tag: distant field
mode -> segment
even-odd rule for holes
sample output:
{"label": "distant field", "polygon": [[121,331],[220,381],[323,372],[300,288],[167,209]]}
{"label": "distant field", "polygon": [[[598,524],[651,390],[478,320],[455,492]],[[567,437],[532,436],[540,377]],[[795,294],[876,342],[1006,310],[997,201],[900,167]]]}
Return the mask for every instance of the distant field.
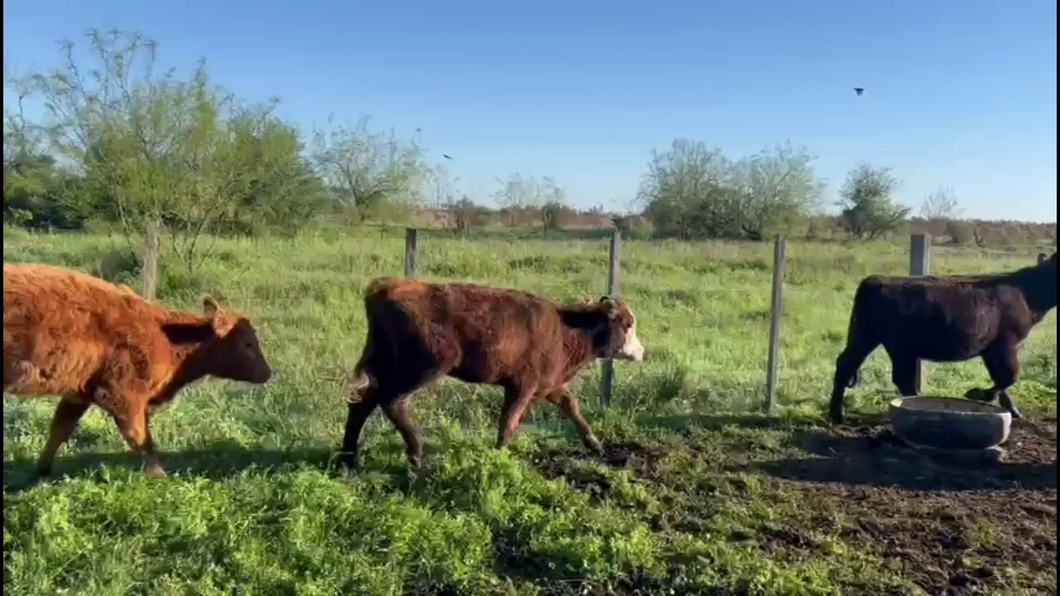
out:
{"label": "distant field", "polygon": [[[209,380],[187,389],[151,425],[170,478],[146,479],[109,418],[93,410],[57,460],[56,473],[68,477],[30,487],[30,469],[44,441],[54,401],[4,399],[4,586],[19,594],[472,594],[701,593],[799,594],[964,593],[1029,594],[1056,593],[1056,314],[1038,325],[1022,351],[1023,378],[1011,393],[1035,426],[1019,429],[1009,465],[983,471],[941,468],[874,438],[885,403],[894,395],[888,360],[881,349],[866,362],[858,388],[848,392],[848,409],[863,418],[829,431],[821,422],[856,283],[867,273],[906,273],[907,247],[893,244],[789,243],[778,420],[749,416],[763,403],[770,302],[771,245],[735,243],[623,242],[621,291],[638,316],[638,332],[649,354],[643,364],[617,363],[614,407],[605,414],[599,408],[599,364],[585,371],[576,386],[587,418],[609,448],[603,461],[582,450],[572,426],[547,404],[529,409],[510,452],[492,449],[501,391],[446,380],[412,398],[413,415],[424,431],[428,457],[418,475],[408,472],[399,436],[382,416],[373,416],[365,433],[362,474],[345,479],[326,469],[329,452],[341,441],[346,379],[366,336],[361,293],[370,278],[402,273],[404,240],[393,233],[304,235],[290,240],[218,240],[213,257],[194,276],[164,261],[159,300],[197,310],[204,291],[251,315],[276,374],[263,388]],[[425,232],[420,237],[419,275],[432,279],[465,279],[535,291],[558,300],[600,295],[606,286],[607,240],[492,238],[465,241]],[[100,235],[35,235],[4,229],[4,260],[61,263],[140,286],[116,252],[122,246]],[[933,273],[996,271],[1032,264],[1039,249],[994,250],[934,248]],[[953,396],[990,382],[980,362],[928,366],[928,390]]]}

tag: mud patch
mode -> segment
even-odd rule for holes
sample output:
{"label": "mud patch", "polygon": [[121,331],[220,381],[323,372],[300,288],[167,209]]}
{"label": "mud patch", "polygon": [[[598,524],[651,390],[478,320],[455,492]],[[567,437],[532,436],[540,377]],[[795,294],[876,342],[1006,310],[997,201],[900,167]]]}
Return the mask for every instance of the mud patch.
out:
{"label": "mud patch", "polygon": [[[738,424],[722,433],[705,426],[650,441],[606,444],[602,456],[581,448],[548,450],[535,453],[533,464],[548,478],[563,477],[574,488],[589,493],[595,502],[610,498],[611,487],[602,465],[630,470],[657,498],[662,510],[643,513],[653,532],[662,534],[725,535],[730,543],[756,548],[773,560],[801,562],[821,556],[825,569],[840,563],[835,547],[874,555],[929,594],[961,595],[981,593],[1054,594],[1057,577],[1056,486],[1056,423],[1053,419],[1016,425],[1003,462],[937,459],[907,448],[890,434],[886,421],[878,420],[856,426],[826,427],[804,424],[782,429]],[[848,593],[865,593],[864,579],[836,569],[829,579]]]}
{"label": "mud patch", "polygon": [[629,468],[638,476],[649,476],[658,458],[658,452],[637,442],[608,442],[603,445],[603,454],[593,454],[583,448],[555,448],[538,451],[531,458],[531,462],[542,475],[550,479],[563,477],[573,489],[589,492],[592,503],[597,503],[606,498],[610,491],[611,483],[603,472],[585,467],[589,461],[601,462],[612,468]]}
{"label": "mud patch", "polygon": [[822,430],[791,438],[798,451],[816,456],[763,462],[758,469],[781,480],[807,510],[821,516],[840,514],[841,537],[848,543],[874,551],[884,558],[900,560],[905,574],[930,594],[970,594],[985,588],[1011,587],[1010,580],[1029,593],[1055,593],[1056,577],[1056,420],[1021,429],[1005,447],[1008,452],[1004,462],[939,461],[909,449],[892,439],[884,426],[842,430],[831,435]]}

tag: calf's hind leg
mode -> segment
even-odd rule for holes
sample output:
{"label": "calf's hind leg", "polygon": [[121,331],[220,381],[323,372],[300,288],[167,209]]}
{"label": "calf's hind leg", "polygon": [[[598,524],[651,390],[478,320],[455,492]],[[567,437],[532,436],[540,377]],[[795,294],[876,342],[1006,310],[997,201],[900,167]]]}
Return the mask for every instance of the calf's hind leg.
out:
{"label": "calf's hind leg", "polygon": [[39,457],[36,468],[38,476],[48,476],[51,472],[55,456],[58,450],[72,435],[82,417],[91,405],[86,402],[63,398],[59,402],[54,413],[47,441]]}
{"label": "calf's hind leg", "polygon": [[425,351],[410,350],[404,353],[395,353],[391,350],[374,349],[366,353],[364,373],[350,400],[341,461],[347,468],[354,469],[359,466],[359,444],[365,422],[377,406],[382,408],[385,414],[401,435],[406,445],[406,454],[411,467],[420,467],[422,456],[422,443],[418,430],[411,417],[408,405],[408,397],[421,387],[435,380],[450,370],[455,359],[453,355],[440,359]]}
{"label": "calf's hind leg", "polygon": [[349,401],[340,461],[344,466],[350,469],[356,469],[359,464],[359,443],[362,437],[365,423],[378,405],[377,394],[371,386],[355,387]]}
{"label": "calf's hind leg", "polygon": [[829,413],[830,420],[834,423],[838,424],[843,422],[844,416],[843,411],[846,388],[854,385],[858,371],[868,357],[879,344],[862,341],[855,336],[850,338],[846,348],[837,359]]}

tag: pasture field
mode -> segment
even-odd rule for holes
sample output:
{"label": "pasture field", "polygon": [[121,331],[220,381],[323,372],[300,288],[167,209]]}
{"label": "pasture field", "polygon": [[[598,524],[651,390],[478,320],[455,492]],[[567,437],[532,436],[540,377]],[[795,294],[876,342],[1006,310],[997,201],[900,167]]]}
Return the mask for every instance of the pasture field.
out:
{"label": "pasture field", "polygon": [[[892,444],[880,416],[893,393],[888,359],[879,349],[863,367],[859,387],[848,392],[849,422],[835,429],[823,422],[834,362],[843,345],[854,288],[864,274],[908,271],[908,248],[903,244],[789,243],[778,416],[762,417],[770,301],[771,244],[623,242],[621,290],[635,312],[648,359],[641,364],[616,362],[614,405],[606,414],[599,408],[599,363],[585,370],[576,385],[584,414],[606,447],[602,459],[583,450],[572,425],[549,403],[530,407],[509,451],[492,448],[501,390],[445,380],[420,392],[410,403],[427,445],[423,469],[409,471],[399,435],[380,414],[373,415],[365,432],[362,472],[346,477],[328,466],[344,430],[346,381],[366,336],[361,292],[371,277],[402,273],[404,241],[398,234],[373,231],[352,235],[320,232],[291,239],[218,240],[213,256],[194,275],[165,260],[158,298],[169,305],[198,310],[205,291],[251,316],[276,374],[261,388],[209,379],[187,389],[151,423],[169,478],[146,478],[109,418],[93,408],[57,459],[54,478],[33,484],[32,465],[43,444],[55,399],[4,399],[4,589],[20,596],[64,594],[114,595],[563,594],[1053,594],[1056,589],[1056,314],[1036,327],[1022,352],[1024,376],[1011,393],[1030,420],[1016,425],[1008,462],[975,468],[930,461]],[[453,238],[421,231],[418,274],[429,279],[464,279],[531,290],[561,301],[600,295],[606,286],[606,239]],[[4,261],[44,261],[84,269],[139,287],[136,273],[116,251],[123,245],[102,235],[45,235],[4,229]],[[996,271],[1032,264],[1039,248],[997,251],[935,247],[934,273]],[[980,362],[927,366],[929,392],[959,395],[990,382]]]}

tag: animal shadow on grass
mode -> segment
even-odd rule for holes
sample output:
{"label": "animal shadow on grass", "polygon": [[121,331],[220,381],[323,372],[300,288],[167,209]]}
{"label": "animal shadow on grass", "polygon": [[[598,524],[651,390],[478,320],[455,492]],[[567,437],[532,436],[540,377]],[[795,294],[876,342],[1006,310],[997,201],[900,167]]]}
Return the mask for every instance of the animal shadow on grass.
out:
{"label": "animal shadow on grass", "polygon": [[[219,441],[202,448],[160,452],[167,474],[195,475],[212,479],[222,479],[235,476],[251,468],[273,470],[286,465],[308,465],[325,469],[332,452],[323,447],[261,448],[242,445],[234,441]],[[133,451],[108,453],[75,453],[57,457],[52,475],[41,479],[36,475],[35,460],[27,458],[4,462],[4,492],[19,492],[40,483],[45,483],[65,477],[81,477],[104,466],[115,471],[131,471],[142,473],[140,457]]]}
{"label": "animal shadow on grass", "polygon": [[813,419],[769,416],[764,414],[748,414],[744,415],[683,415],[642,417],[637,420],[638,429],[652,433],[681,432],[694,428],[705,430],[717,430],[731,426],[749,430],[756,429],[788,429],[811,428],[819,426],[820,422]]}
{"label": "animal shadow on grass", "polygon": [[1022,424],[1014,427],[1012,436],[1004,447],[1008,453],[1003,461],[992,461],[986,458],[928,454],[908,448],[884,426],[862,426],[856,429],[840,428],[832,432],[821,428],[795,432],[790,436],[789,447],[815,457],[790,458],[757,463],[756,467],[763,472],[778,478],[807,482],[890,487],[924,491],[1039,490],[1055,489],[1057,485],[1056,449],[1055,432],[1051,440],[1033,426]]}
{"label": "animal shadow on grass", "polygon": [[[338,462],[339,448],[322,445],[287,447],[244,445],[232,440],[220,440],[201,448],[160,452],[167,475],[188,475],[217,480],[230,478],[252,468],[267,474],[294,466],[314,468],[338,476],[346,474]],[[36,485],[66,477],[83,477],[103,467],[116,471],[143,473],[140,456],[131,451],[109,453],[81,452],[57,456],[52,474],[44,479],[37,476],[35,458],[23,458],[4,462],[4,492],[16,493]],[[365,465],[364,472],[401,478],[409,474],[403,458],[403,448],[398,441],[385,441],[371,447],[377,455]],[[425,456],[436,455],[438,449],[433,445],[424,445]]]}

